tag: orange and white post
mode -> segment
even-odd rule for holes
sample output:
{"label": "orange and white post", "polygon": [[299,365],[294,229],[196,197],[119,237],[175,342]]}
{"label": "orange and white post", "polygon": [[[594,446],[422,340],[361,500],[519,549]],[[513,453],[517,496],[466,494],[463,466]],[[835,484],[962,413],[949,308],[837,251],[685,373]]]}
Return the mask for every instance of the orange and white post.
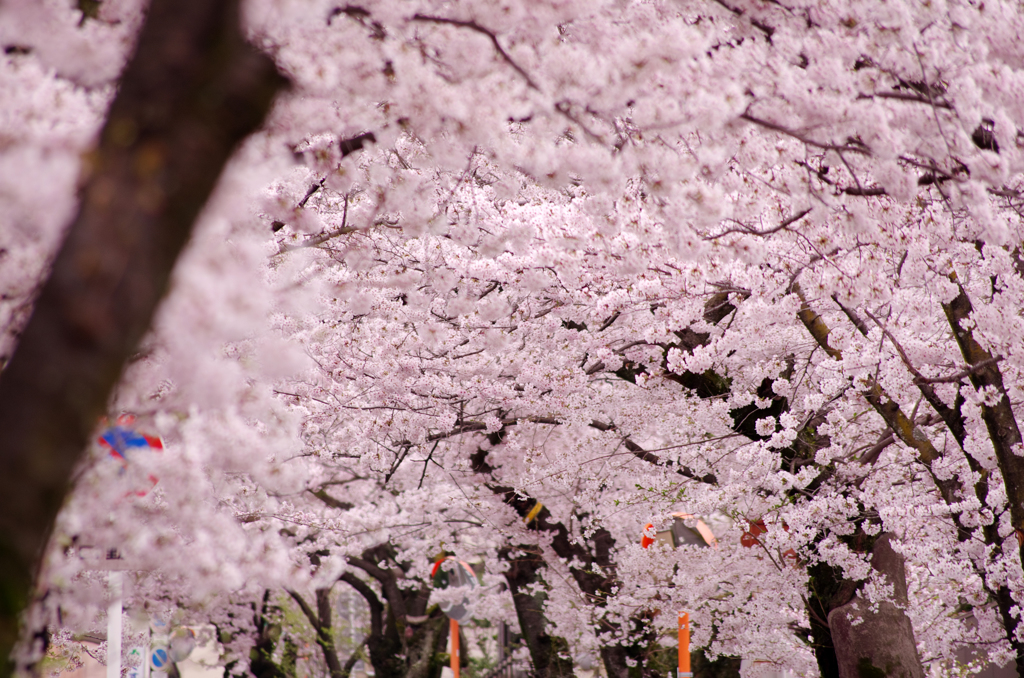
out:
{"label": "orange and white post", "polygon": [[460,674],[459,639],[459,623],[454,619],[450,619],[451,661],[451,669],[453,674],[453,678],[459,678]]}
{"label": "orange and white post", "polygon": [[690,653],[690,624],[688,612],[680,611],[678,614],[678,671],[677,678],[692,678],[693,674],[691,670]]}

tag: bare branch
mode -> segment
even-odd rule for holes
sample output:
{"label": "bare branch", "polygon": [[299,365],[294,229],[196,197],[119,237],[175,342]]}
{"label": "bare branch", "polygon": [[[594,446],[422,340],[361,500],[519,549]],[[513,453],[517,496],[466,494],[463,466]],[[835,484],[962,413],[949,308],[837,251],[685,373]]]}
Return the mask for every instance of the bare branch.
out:
{"label": "bare branch", "polygon": [[849,144],[841,145],[819,142],[808,137],[802,133],[777,124],[753,116],[748,113],[744,113],[739,116],[742,119],[752,123],[794,138],[810,146],[825,150],[829,150],[839,152],[850,152],[868,156],[872,155],[869,149],[862,145],[855,145]]}
{"label": "bare branch", "polygon": [[322,487],[316,490],[308,489],[307,491],[328,506],[341,510],[351,510],[354,506],[353,504],[336,499],[327,493],[325,489]]}
{"label": "bare branch", "polygon": [[[646,450],[635,442],[628,436],[622,436],[622,445],[638,459],[661,467],[676,467],[676,473],[692,480],[707,484],[717,484],[717,477],[711,473],[699,475],[688,467],[679,465],[670,460],[664,460],[658,456]],[[616,425],[593,420],[589,426],[603,432],[616,431]]]}
{"label": "bare branch", "polygon": [[810,213],[811,209],[807,208],[791,216],[784,220],[777,226],[768,229],[760,230],[755,229],[742,224],[737,227],[728,229],[716,235],[705,237],[704,240],[711,241],[716,240],[732,233],[741,233],[759,236],[766,236],[784,230]]}
{"label": "bare branch", "polygon": [[379,598],[370,586],[350,572],[348,572],[340,576],[339,580],[348,584],[354,588],[366,601],[370,609],[371,617],[371,636],[379,636],[383,634],[383,623],[384,607]]}
{"label": "bare branch", "polygon": [[869,329],[866,323],[858,316],[854,310],[846,306],[840,302],[837,295],[833,293],[832,298],[833,300],[847,316],[857,329],[863,336],[867,337],[869,333]]}
{"label": "bare branch", "polygon": [[491,41],[499,55],[515,70],[523,77],[529,87],[536,90],[540,89],[527,72],[516,63],[500,44],[495,33],[473,21],[461,20],[417,13],[412,17],[413,21],[426,22],[451,25],[471,29],[488,37]]}
{"label": "bare branch", "polygon": [[858,186],[854,187],[847,187],[842,190],[843,193],[853,196],[880,196],[887,195],[886,189],[879,187],[863,187]]}
{"label": "bare branch", "polygon": [[917,384],[925,383],[929,384],[940,383],[956,383],[1004,359],[1002,356],[996,356],[991,358],[981,361],[955,374],[944,377],[926,378],[923,377],[915,378],[914,383]]}
{"label": "bare branch", "polygon": [[880,440],[864,452],[859,459],[860,465],[871,465],[875,463],[879,457],[882,451],[895,442],[895,434],[890,430],[887,434],[883,435]]}
{"label": "bare branch", "polygon": [[576,114],[572,110],[571,102],[567,100],[561,100],[555,104],[555,109],[567,119],[580,127],[583,132],[593,141],[603,144],[604,140],[595,132],[582,122]]}
{"label": "bare branch", "polygon": [[301,595],[292,589],[286,589],[287,592],[298,605],[306,618],[314,629],[318,632],[320,628],[319,623],[319,619],[316,613],[304,599]]}
{"label": "bare branch", "polygon": [[[775,28],[759,20],[751,18],[749,23],[764,34],[769,44],[772,44],[772,37],[775,31]],[[733,7],[722,0],[713,0],[718,4],[738,17],[742,17],[745,13],[744,10]]]}
{"label": "bare branch", "polygon": [[952,106],[948,102],[942,101],[933,101],[919,94],[914,94],[903,92],[895,91],[893,92],[878,92],[870,94],[861,94],[856,98],[861,99],[868,99],[877,98],[898,100],[902,101],[928,104],[938,108],[942,108],[952,110]]}
{"label": "bare branch", "polygon": [[[958,392],[954,405],[950,407],[942,400],[931,386],[932,382],[923,376],[910,361],[905,350],[893,334],[873,315],[865,309],[865,312],[881,330],[886,338],[892,343],[905,366],[914,378],[913,383],[918,386],[920,392],[944,422],[959,446],[964,450],[966,438],[965,422],[962,413],[963,396]],[[976,472],[982,473],[981,483],[985,482],[986,473],[975,457],[965,451],[965,455],[972,469]],[[978,495],[983,498],[987,490]],[[976,491],[980,488],[976,485]]]}
{"label": "bare branch", "polygon": [[307,192],[297,205],[298,208],[303,208],[314,194],[323,187],[326,177],[325,176],[322,180],[311,185]]}

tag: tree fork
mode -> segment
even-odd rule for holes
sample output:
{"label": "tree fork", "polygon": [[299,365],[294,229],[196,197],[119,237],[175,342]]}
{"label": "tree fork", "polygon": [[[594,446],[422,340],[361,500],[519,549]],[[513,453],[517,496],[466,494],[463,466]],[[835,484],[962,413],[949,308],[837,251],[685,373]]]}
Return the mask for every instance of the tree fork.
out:
{"label": "tree fork", "polygon": [[[929,439],[902,410],[896,401],[872,378],[868,378],[860,390],[861,394],[901,441],[918,452],[918,457],[928,470],[946,503],[953,503],[959,501],[958,494],[962,494],[962,486],[957,479],[940,480],[932,471],[932,463],[941,456]],[[794,283],[793,290],[801,300],[801,307],[797,315],[816,342],[829,356],[838,361],[842,359],[841,351],[831,346],[828,341],[830,330],[820,315],[811,308],[798,285]]]}
{"label": "tree fork", "polygon": [[[368,603],[371,613],[371,632],[366,641],[370,661],[380,678],[431,678],[441,666],[437,661],[437,654],[443,651],[448,631],[447,619],[436,605],[428,612],[429,587],[405,588],[398,586],[398,579],[404,576],[404,566],[388,567],[383,564],[389,560],[394,562],[395,552],[390,543],[383,543],[363,552],[361,557],[349,557],[347,562],[365,572],[379,583],[386,607],[371,587],[350,572],[340,578],[358,591]],[[409,633],[412,618],[422,617],[416,629]]]}
{"label": "tree fork", "polygon": [[[938,396],[931,383],[913,364],[899,341],[884,325],[869,312],[865,311],[891,342],[908,370],[915,377],[914,381],[922,395],[938,414],[962,450],[971,470],[978,478],[974,485],[975,494],[982,506],[986,505],[989,487],[990,472],[966,448],[966,426],[961,407],[965,401],[962,390],[958,389],[953,407],[946,405]],[[1020,621],[1012,612],[1015,603],[1006,583],[993,588],[986,584],[985,588],[996,601],[1007,639],[1014,650],[1019,674],[1024,672],[1024,643],[1017,639],[1016,631]],[[1003,539],[999,536],[997,520],[981,527],[985,543],[992,548],[990,558],[997,559],[1003,552]],[[833,295],[833,299],[862,334],[866,337],[868,333],[867,325],[852,310],[845,306]],[[971,536],[971,530],[958,529],[958,537],[962,542]],[[974,564],[982,581],[986,581],[984,568]],[[972,370],[987,366],[991,361],[982,360]]]}

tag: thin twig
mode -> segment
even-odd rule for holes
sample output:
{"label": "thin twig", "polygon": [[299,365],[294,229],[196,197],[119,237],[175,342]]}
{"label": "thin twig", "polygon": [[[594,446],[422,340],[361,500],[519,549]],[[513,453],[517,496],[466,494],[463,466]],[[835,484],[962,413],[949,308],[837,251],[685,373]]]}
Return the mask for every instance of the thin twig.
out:
{"label": "thin twig", "polygon": [[347,220],[349,201],[349,194],[345,194],[342,225],[337,229],[333,231],[321,234],[295,245],[283,244],[279,247],[278,255],[300,249],[317,246],[329,240],[342,235],[346,235],[355,232],[356,228],[347,226]]}
{"label": "thin twig", "polygon": [[604,141],[600,136],[581,121],[578,116],[572,112],[571,103],[567,100],[561,100],[555,104],[555,109],[567,119],[580,127],[585,134],[592,140],[603,145]]}
{"label": "thin twig", "polygon": [[311,185],[304,197],[300,201],[297,206],[299,208],[303,208],[311,197],[319,190],[323,187],[326,179],[326,176],[318,182]]}
{"label": "thin twig", "polygon": [[515,70],[523,77],[529,87],[539,91],[539,87],[524,69],[516,63],[500,44],[495,33],[473,21],[461,20],[417,13],[412,17],[413,21],[447,24],[470,29],[487,36],[491,41],[499,55]]}
{"label": "thin twig", "polygon": [[917,94],[913,94],[902,92],[877,92],[870,94],[862,94],[858,95],[857,99],[864,99],[881,98],[928,104],[938,108],[943,108],[949,110],[953,108],[950,104],[944,101],[934,101]]}
{"label": "thin twig", "polygon": [[766,236],[785,229],[809,214],[812,210],[808,208],[801,211],[782,221],[778,226],[760,231],[756,229],[741,224],[739,227],[728,229],[721,233],[704,238],[703,240],[712,241],[733,233],[742,233],[759,236]]}
{"label": "thin twig", "polygon": [[990,365],[997,363],[1004,359],[1000,356],[997,356],[981,361],[975,364],[971,367],[963,370],[955,374],[944,377],[928,378],[921,377],[914,380],[914,384],[926,383],[930,384],[935,383],[956,383]]}
{"label": "thin twig", "polygon": [[842,192],[848,195],[855,196],[878,196],[887,195],[886,189],[881,187],[864,187],[859,186],[855,187],[845,187]]}
{"label": "thin twig", "polygon": [[435,441],[434,445],[427,457],[424,461],[424,465],[422,473],[418,483],[417,490],[421,489],[429,464],[432,460],[433,453],[437,448],[440,441]]}
{"label": "thin twig", "polygon": [[929,378],[924,376],[910,361],[903,347],[887,328],[869,311],[865,308],[865,313],[871,318],[893,345],[905,365],[914,378],[912,382],[916,385],[940,383],[956,383],[984,368],[1003,360],[1002,356],[997,356],[980,361],[972,366],[968,366],[958,373],[949,376]]}
{"label": "thin twig", "polygon": [[859,146],[847,144],[842,146],[830,143],[819,142],[808,137],[801,133],[783,126],[779,124],[770,122],[753,116],[746,112],[738,116],[742,119],[752,123],[786,135],[796,139],[808,145],[824,150],[830,150],[838,152],[847,151],[867,156],[872,155],[869,149]]}

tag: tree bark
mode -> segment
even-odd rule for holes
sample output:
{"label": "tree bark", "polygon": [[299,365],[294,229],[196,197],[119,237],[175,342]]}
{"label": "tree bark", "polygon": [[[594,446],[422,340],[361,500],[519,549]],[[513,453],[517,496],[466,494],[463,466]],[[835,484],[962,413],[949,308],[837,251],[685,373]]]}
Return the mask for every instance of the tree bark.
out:
{"label": "tree bark", "polygon": [[300,594],[293,590],[286,589],[289,594],[298,605],[312,627],[316,636],[316,640],[326,664],[330,678],[347,678],[338,656],[334,642],[329,588],[319,588],[315,590],[316,610],[311,607]]}
{"label": "tree bark", "polygon": [[[949,304],[944,304],[943,309],[965,361],[973,368],[969,378],[974,389],[988,389],[995,395],[994,404],[982,403],[981,411],[1004,483],[1012,526],[1014,530],[1020,562],[1024,566],[1024,458],[1019,455],[1022,438],[997,361],[979,344],[967,323],[973,311],[972,304],[964,289],[954,277],[960,292]],[[995,593],[1008,638],[1014,650],[1018,675],[1024,675],[1024,643],[1018,640],[1016,632],[1020,620],[1012,614],[1013,601],[1009,591],[1003,585]],[[1002,553],[1004,542],[999,537],[996,522],[986,526],[986,541]],[[985,497],[979,494],[984,506]]]}
{"label": "tree bark", "polygon": [[436,678],[440,675],[444,664],[440,659],[445,651],[450,626],[448,618],[438,609],[428,616],[427,620],[414,629],[411,638],[407,641],[408,653],[408,671],[405,678]]}
{"label": "tree bark", "polygon": [[[282,634],[281,625],[270,620],[270,613],[277,608],[270,604],[271,591],[265,589],[261,605],[257,608],[254,604],[254,613],[253,618],[255,633],[255,642],[250,651],[249,673],[256,678],[293,678],[294,671],[288,672],[285,662],[278,664],[273,658]],[[230,665],[225,667],[224,677],[231,675],[230,670],[234,667]]]}
{"label": "tree bark", "polygon": [[[8,657],[15,642],[19,615],[28,603],[35,570],[55,517],[68,490],[71,473],[107,405],[107,399],[125,364],[147,329],[158,302],[166,290],[172,267],[226,162],[238,143],[261,124],[277,91],[286,83],[269,58],[245,44],[238,23],[238,0],[153,0],[135,52],[123,75],[97,150],[86,159],[80,208],[17,347],[0,381],[0,656]],[[5,664],[0,676],[12,670]]]}
{"label": "tree bark", "polygon": [[539,572],[545,565],[542,554],[534,547],[522,545],[516,549],[521,555],[512,558],[506,550],[502,555],[509,564],[505,577],[512,595],[520,627],[528,648],[536,678],[567,678],[573,676],[573,662],[561,655],[568,654],[568,646],[563,639],[551,636],[547,631],[548,623],[543,614],[543,601],[526,589],[540,580]]}
{"label": "tree bark", "polygon": [[871,609],[871,604],[856,594],[849,602],[831,611],[828,618],[837,659],[840,678],[924,678],[924,671],[917,651],[915,637],[910,619],[902,609],[908,603],[904,561],[902,556],[892,549],[889,534],[883,534],[876,540],[872,550],[871,566],[893,586],[893,600],[880,602],[877,611]]}
{"label": "tree bark", "polygon": [[378,582],[385,605],[370,586],[351,573],[342,574],[341,580],[352,586],[366,599],[371,611],[371,631],[365,642],[371,663],[378,678],[435,678],[439,675],[442,664],[438,656],[444,652],[448,629],[448,620],[436,605],[427,612],[430,589],[426,584],[406,589],[398,585],[398,580],[404,577],[408,564],[395,562],[395,552],[391,544],[385,543],[364,552],[361,558],[349,557],[349,563],[361,569]]}
{"label": "tree bark", "polygon": [[742,661],[741,657],[731,656],[721,656],[712,661],[708,659],[702,648],[698,648],[692,655],[691,666],[693,670],[694,676],[702,678],[741,678],[740,669]]}

